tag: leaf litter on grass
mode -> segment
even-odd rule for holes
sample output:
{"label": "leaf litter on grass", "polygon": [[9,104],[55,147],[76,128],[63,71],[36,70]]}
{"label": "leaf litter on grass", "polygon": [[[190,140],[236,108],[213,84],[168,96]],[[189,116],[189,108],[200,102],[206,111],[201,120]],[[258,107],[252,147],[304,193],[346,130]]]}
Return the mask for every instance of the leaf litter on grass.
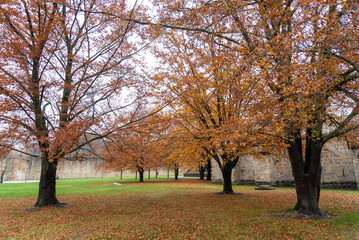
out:
{"label": "leaf litter on grass", "polygon": [[73,194],[58,196],[59,200],[71,204],[67,208],[32,208],[36,198],[8,199],[2,199],[0,222],[0,238],[21,238],[66,239],[90,238],[101,239],[105,238],[110,239],[208,239],[325,239],[355,239],[358,229],[358,224],[353,223],[353,213],[359,214],[359,205],[356,199],[357,195],[342,193],[326,193],[322,195],[321,204],[322,211],[334,214],[332,218],[318,220],[312,219],[300,219],[288,216],[283,217],[273,216],[273,213],[282,214],[294,205],[296,199],[294,190],[259,192],[247,188],[235,187],[236,195],[230,196],[214,194],[222,188],[208,188],[209,184],[196,181],[182,181],[178,182],[156,183],[148,182],[144,185],[137,183],[131,183],[132,191],[123,190],[116,193],[91,195]]}

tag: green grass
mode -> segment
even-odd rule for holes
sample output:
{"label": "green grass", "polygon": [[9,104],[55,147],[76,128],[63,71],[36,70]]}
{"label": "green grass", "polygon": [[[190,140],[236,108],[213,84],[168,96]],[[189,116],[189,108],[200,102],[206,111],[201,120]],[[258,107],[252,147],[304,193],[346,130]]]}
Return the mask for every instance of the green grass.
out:
{"label": "green grass", "polygon": [[[58,195],[67,194],[94,194],[98,195],[111,193],[116,191],[117,187],[112,183],[115,182],[123,183],[126,182],[135,182],[139,181],[132,177],[124,177],[121,181],[119,177],[114,177],[112,178],[89,178],[67,179],[61,179],[57,180],[56,187],[57,185],[56,191]],[[37,182],[28,182],[26,183],[12,183],[0,184],[0,198],[17,198],[30,197],[37,196],[39,183]],[[144,179],[145,182],[149,180],[152,181],[161,181],[168,180],[167,176],[158,176],[158,178],[150,179]],[[108,184],[97,187],[103,183],[108,183]],[[129,188],[128,190],[130,191],[134,190]],[[170,180],[171,178],[174,176],[170,176]]]}
{"label": "green grass", "polygon": [[[222,185],[214,185],[205,181],[182,179],[178,181],[168,180],[166,176],[159,179],[145,179],[145,183],[139,183],[132,178],[121,181],[117,178],[93,179],[62,179],[57,182],[57,194],[59,200],[70,204],[67,208],[44,208],[40,209],[32,207],[36,200],[38,183],[28,183],[4,184],[0,185],[0,239],[80,239],[240,239],[359,239],[359,191],[341,191],[323,190],[320,206],[323,211],[330,213],[334,217],[323,219],[313,219],[301,218],[286,210],[293,207],[295,203],[295,190],[290,188],[280,188],[270,191],[259,191],[253,190],[253,186],[233,186],[237,195],[225,195],[215,194],[222,190]],[[119,182],[123,185],[114,185],[113,182]]]}

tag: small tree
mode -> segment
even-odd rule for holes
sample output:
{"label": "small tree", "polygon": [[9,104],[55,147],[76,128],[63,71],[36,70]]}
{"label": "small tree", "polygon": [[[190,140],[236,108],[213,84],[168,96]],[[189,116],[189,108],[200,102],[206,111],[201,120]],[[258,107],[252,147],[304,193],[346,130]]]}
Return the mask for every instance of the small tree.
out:
{"label": "small tree", "polygon": [[201,155],[201,159],[199,163],[199,166],[200,180],[204,180],[204,177],[206,171],[207,173],[206,180],[211,180],[211,160],[212,158],[207,152],[203,151],[203,153]]}
{"label": "small tree", "polygon": [[[144,174],[145,170],[149,170],[152,168],[157,168],[160,164],[160,159],[158,151],[158,145],[157,143],[162,131],[160,126],[157,122],[156,117],[149,117],[142,120],[142,121],[136,124],[132,124],[131,127],[117,131],[107,137],[105,144],[106,147],[103,149],[101,154],[109,168],[114,169],[120,169],[127,168],[136,170],[139,174],[139,181],[144,182]],[[145,117],[149,115],[143,112],[140,115]]]}

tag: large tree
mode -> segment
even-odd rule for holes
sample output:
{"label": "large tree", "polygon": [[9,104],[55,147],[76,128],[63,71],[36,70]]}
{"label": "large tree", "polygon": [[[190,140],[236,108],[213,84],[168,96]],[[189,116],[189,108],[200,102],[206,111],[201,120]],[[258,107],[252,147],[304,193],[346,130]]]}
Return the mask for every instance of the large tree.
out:
{"label": "large tree", "polygon": [[324,144],[333,138],[344,134],[358,127],[358,90],[357,86],[358,72],[358,53],[356,49],[358,32],[355,27],[358,22],[358,17],[353,8],[352,2],[348,1],[340,3],[335,1],[328,2],[322,1],[310,1],[304,2],[286,1],[274,2],[268,1],[258,2],[255,15],[261,20],[255,25],[262,29],[261,38],[254,37],[258,30],[254,30],[248,21],[234,9],[246,8],[231,1],[226,1],[231,16],[236,24],[243,27],[241,32],[248,47],[248,51],[258,63],[261,68],[262,79],[273,94],[269,109],[275,113],[270,120],[274,124],[272,129],[282,138],[286,144],[296,186],[297,202],[295,208],[299,213],[310,214],[322,214],[318,206],[320,194],[321,164],[321,151]]}
{"label": "large tree", "polygon": [[110,9],[129,18],[133,15],[136,9],[128,10],[125,4],[114,1],[100,1],[95,0],[87,1],[27,1],[8,1],[0,4],[0,28],[3,35],[1,41],[0,62],[0,120],[5,123],[17,127],[21,133],[25,142],[37,145],[41,155],[41,174],[38,198],[35,205],[40,206],[61,204],[56,198],[56,172],[59,161],[80,147],[85,145],[86,137],[81,137],[87,132],[101,132],[101,126],[108,129],[112,126],[100,124],[105,117],[111,117],[108,113],[112,113],[120,109],[118,98],[113,95],[119,93],[121,89],[134,83],[128,79],[128,74],[131,70],[131,66],[127,61],[138,49],[128,41],[133,35],[133,24],[128,21],[120,21],[116,18],[93,13]]}

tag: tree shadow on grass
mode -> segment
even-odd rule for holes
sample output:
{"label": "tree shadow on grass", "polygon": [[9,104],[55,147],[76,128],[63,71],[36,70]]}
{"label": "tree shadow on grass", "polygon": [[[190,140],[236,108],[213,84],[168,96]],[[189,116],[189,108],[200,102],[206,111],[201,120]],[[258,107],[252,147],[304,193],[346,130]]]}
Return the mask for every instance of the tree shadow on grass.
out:
{"label": "tree shadow on grass", "polygon": [[320,215],[313,215],[299,214],[296,210],[290,209],[286,209],[284,210],[280,210],[272,211],[271,214],[274,217],[288,219],[308,220],[314,220],[327,219],[331,218],[338,217],[338,215],[324,211],[322,213],[324,214]]}
{"label": "tree shadow on grass", "polygon": [[231,192],[226,192],[220,191],[222,192],[216,192],[213,194],[218,195],[234,196],[241,196],[245,195],[243,193]]}
{"label": "tree shadow on grass", "polygon": [[58,208],[71,207],[72,205],[65,203],[59,203],[57,204],[51,205],[39,207],[37,206],[28,207],[24,209],[24,212],[34,212],[41,211],[43,209],[54,208]]}

